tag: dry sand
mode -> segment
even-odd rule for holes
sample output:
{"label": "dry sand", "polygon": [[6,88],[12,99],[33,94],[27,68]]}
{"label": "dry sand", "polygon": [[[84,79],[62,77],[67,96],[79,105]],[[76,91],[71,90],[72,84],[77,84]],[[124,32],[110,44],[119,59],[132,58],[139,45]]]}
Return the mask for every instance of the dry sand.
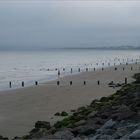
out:
{"label": "dry sand", "polygon": [[[133,74],[139,72],[139,64],[132,64],[126,66],[120,65],[122,66],[117,66],[118,70],[114,71],[114,67],[106,68],[104,71],[100,70],[89,72],[83,72],[79,74],[75,75],[68,76],[61,78],[59,78],[60,82],[60,86],[56,86],[56,80],[42,85],[32,87],[24,88],[8,91],[1,91],[0,94],[0,134],[6,136],[11,137],[18,136],[22,136],[26,134],[34,127],[34,123],[39,120],[49,121],[53,122],[61,118],[54,117],[55,112],[65,111],[70,112],[71,109],[75,109],[81,106],[90,104],[91,101],[95,99],[113,94],[118,88],[114,88],[108,87],[108,83],[111,81],[122,83],[124,82],[125,77],[128,77],[128,82],[134,81],[131,77]],[[101,84],[97,86],[97,80],[101,80]],[[69,81],[74,81],[72,86],[69,85]],[[87,83],[84,87],[83,82],[85,79]],[[133,67],[133,71],[131,71],[131,66]],[[126,69],[123,71],[123,67]]]}

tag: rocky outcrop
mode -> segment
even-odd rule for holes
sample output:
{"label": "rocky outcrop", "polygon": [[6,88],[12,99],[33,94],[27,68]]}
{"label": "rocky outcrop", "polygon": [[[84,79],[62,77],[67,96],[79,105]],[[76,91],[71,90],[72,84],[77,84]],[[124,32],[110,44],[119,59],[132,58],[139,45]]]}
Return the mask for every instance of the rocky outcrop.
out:
{"label": "rocky outcrop", "polygon": [[0,135],[0,140],[8,140],[8,137],[4,137]]}
{"label": "rocky outcrop", "polygon": [[50,129],[51,127],[49,122],[41,121],[37,121],[35,124],[35,128],[43,128]]}
{"label": "rocky outcrop", "polygon": [[130,84],[125,85],[124,84],[120,90],[119,90],[114,94],[108,97],[103,97],[99,100],[94,100],[90,105],[85,107],[81,107],[74,111],[73,114],[67,117],[64,120],[56,122],[52,127],[48,122],[43,122],[39,121],[35,124],[35,128],[29,133],[30,134],[21,138],[28,139],[38,139],[42,140],[57,139],[83,140],[83,139],[96,140],[107,140],[118,139],[123,140],[140,139],[140,74],[135,74],[136,81]]}
{"label": "rocky outcrop", "polygon": [[140,128],[139,130],[135,130],[132,134],[130,134],[129,138],[132,139],[140,139]]}

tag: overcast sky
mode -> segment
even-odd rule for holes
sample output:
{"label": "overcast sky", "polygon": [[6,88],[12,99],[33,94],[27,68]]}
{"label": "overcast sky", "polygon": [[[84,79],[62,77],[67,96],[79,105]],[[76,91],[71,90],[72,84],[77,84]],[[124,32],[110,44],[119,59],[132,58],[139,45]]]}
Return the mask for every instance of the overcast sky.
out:
{"label": "overcast sky", "polygon": [[74,47],[95,47],[110,46],[131,45],[140,46],[140,1],[117,1],[86,1],[39,1],[29,1],[5,1],[0,1],[0,49],[11,49],[15,48],[22,49],[28,49],[32,48],[34,49],[39,48]]}

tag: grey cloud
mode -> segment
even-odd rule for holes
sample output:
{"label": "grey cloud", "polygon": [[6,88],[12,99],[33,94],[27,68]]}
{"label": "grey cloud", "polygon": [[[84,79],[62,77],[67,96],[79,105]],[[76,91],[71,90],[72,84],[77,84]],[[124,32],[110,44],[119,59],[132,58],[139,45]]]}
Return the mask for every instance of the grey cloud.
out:
{"label": "grey cloud", "polygon": [[94,1],[82,2],[66,1],[68,2],[60,1],[48,1],[36,2],[34,1],[8,2],[1,1],[0,4],[0,49],[9,49],[13,48],[20,49],[32,48],[33,49],[37,48],[58,47],[87,47],[108,46],[115,45],[113,46],[126,45],[140,45],[140,19],[139,15],[140,11],[140,2],[138,1],[130,2],[126,1],[120,2],[107,2],[99,1],[101,2]]}

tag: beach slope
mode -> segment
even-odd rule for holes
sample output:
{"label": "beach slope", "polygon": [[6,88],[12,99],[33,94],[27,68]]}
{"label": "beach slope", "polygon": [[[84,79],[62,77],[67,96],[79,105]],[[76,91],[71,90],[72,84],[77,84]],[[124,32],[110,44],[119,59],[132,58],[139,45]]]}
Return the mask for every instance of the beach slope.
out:
{"label": "beach slope", "polygon": [[[22,136],[26,134],[33,128],[36,121],[40,120],[45,121],[49,121],[52,123],[62,118],[54,116],[55,112],[67,111],[68,113],[73,109],[90,104],[94,99],[98,99],[104,96],[110,95],[116,92],[120,87],[116,88],[109,87],[108,84],[109,82],[113,81],[116,83],[124,83],[126,76],[127,78],[127,82],[131,82],[134,80],[131,76],[139,72],[139,64],[131,64],[127,65],[124,65],[107,68],[103,70],[99,70],[87,72],[83,72],[76,75],[72,75],[57,79],[60,81],[60,85],[57,87],[57,81],[53,81],[48,83],[45,83],[41,85],[7,91],[1,91],[0,94],[0,134],[6,136],[11,137],[18,136]],[[100,85],[97,84],[98,79],[100,81]],[[72,85],[70,87],[70,81],[72,81]],[[86,81],[86,85],[84,85],[84,81]],[[115,67],[117,68],[115,71]]]}

